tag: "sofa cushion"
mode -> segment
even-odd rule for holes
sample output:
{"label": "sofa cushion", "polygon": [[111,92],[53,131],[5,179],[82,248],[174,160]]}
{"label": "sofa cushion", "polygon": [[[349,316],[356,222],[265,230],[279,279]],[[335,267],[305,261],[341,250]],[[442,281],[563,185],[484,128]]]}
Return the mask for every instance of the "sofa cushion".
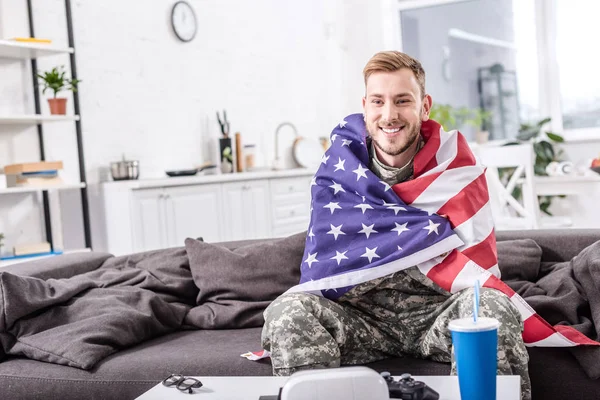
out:
{"label": "sofa cushion", "polygon": [[187,238],[185,244],[194,281],[199,290],[197,305],[188,314],[188,322],[206,329],[239,328],[261,326],[264,322],[262,313],[269,303],[292,286],[298,284],[300,277],[300,266],[304,249],[305,233],[300,233],[285,238],[254,243],[231,250],[221,245],[211,244]]}
{"label": "sofa cushion", "polygon": [[519,239],[517,240],[510,240],[497,242],[498,265],[502,276],[502,280],[521,280],[535,282],[538,277],[542,255],[542,249],[533,239]]}

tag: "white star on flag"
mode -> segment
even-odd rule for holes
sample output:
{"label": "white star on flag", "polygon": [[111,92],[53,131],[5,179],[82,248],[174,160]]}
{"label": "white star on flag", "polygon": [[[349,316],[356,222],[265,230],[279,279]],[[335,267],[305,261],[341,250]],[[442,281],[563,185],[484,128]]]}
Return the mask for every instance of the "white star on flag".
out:
{"label": "white star on flag", "polygon": [[348,250],[342,253],[341,253],[336,250],[336,256],[330,258],[336,260],[338,265],[339,265],[342,259],[347,259],[349,258],[344,255],[348,252]]}
{"label": "white star on flag", "polygon": [[316,262],[320,262],[316,259],[316,257],[318,253],[310,254],[309,252],[307,259],[303,262],[306,262],[310,268],[312,267],[312,263]]}
{"label": "white star on flag", "polygon": [[366,249],[365,253],[359,257],[365,257],[369,259],[369,262],[372,262],[372,259],[375,258],[380,258],[380,256],[376,254],[377,247],[370,249],[368,247],[364,248]]}
{"label": "white star on flag", "polygon": [[314,235],[312,227],[311,227],[309,231],[308,235],[310,238],[312,242],[312,238],[316,235]]}
{"label": "white star on flag", "polygon": [[368,169],[363,167],[360,163],[358,167],[358,168],[352,171],[354,173],[357,175],[357,181],[362,177],[367,178],[366,173],[367,170],[368,172]]}
{"label": "white star on flag", "polygon": [[[331,230],[326,233],[334,235],[335,240],[337,240],[338,236],[341,235],[345,235],[345,233],[341,231],[341,226],[342,228],[343,224],[338,225],[340,226],[335,227],[334,225],[330,224]],[[338,264],[339,266],[339,261]]]}
{"label": "white star on flag", "polygon": [[336,169],[333,171],[335,172],[341,169],[345,171],[345,167],[344,166],[345,160],[343,160],[340,158],[339,157],[339,162],[335,165]]}
{"label": "white star on flag", "polygon": [[325,208],[329,208],[331,212],[332,215],[335,210],[336,209],[342,209],[339,205],[339,203],[337,202],[331,202],[326,205],[322,207]]}
{"label": "white star on flag", "polygon": [[363,228],[357,233],[364,233],[368,239],[371,233],[377,233],[379,232],[373,229],[374,225],[375,224],[368,226],[362,223],[361,224]]}
{"label": "white star on flag", "polygon": [[405,223],[401,225],[395,222],[396,227],[391,230],[392,231],[396,231],[398,234],[399,237],[401,233],[410,230],[407,227],[408,222]]}
{"label": "white star on flag", "polygon": [[355,194],[362,198],[362,201],[365,202],[366,197],[361,195],[356,191],[355,190]]}
{"label": "white star on flag", "polygon": [[352,140],[344,139],[343,138],[342,145],[343,146],[349,146],[352,142]]}
{"label": "white star on flag", "polygon": [[339,184],[332,180],[333,184],[334,185],[328,186],[334,190],[334,194],[336,194],[341,191],[342,192],[346,192],[341,185],[342,184]]}
{"label": "white star on flag", "polygon": [[390,185],[383,181],[380,181],[378,182],[384,185],[384,192],[386,192],[391,188]]}
{"label": "white star on flag", "polygon": [[361,208],[363,215],[367,209],[373,209],[373,207],[368,204],[364,203],[360,203],[362,204],[355,205],[354,208]]}
{"label": "white star on flag", "polygon": [[313,177],[311,181],[311,185],[309,186],[312,186],[317,185],[316,181],[316,177]]}
{"label": "white star on flag", "polygon": [[395,213],[395,215],[397,215],[399,211],[406,211],[406,208],[399,206],[395,205],[397,206],[393,206],[387,207],[387,208],[394,211]]}
{"label": "white star on flag", "polygon": [[331,137],[331,141],[332,143],[335,142],[336,139],[338,135],[337,134],[333,134]]}
{"label": "white star on flag", "polygon": [[439,227],[440,223],[435,223],[431,220],[429,220],[429,225],[423,228],[424,229],[429,230],[428,235],[434,232],[439,235],[438,230],[438,225]]}
{"label": "white star on flag", "polygon": [[330,156],[328,155],[326,155],[324,154],[321,160],[322,165],[323,164],[327,164],[327,160],[328,161]]}
{"label": "white star on flag", "polygon": [[347,123],[347,121],[343,120],[339,123],[339,127],[342,128],[344,128]]}
{"label": "white star on flag", "polygon": [[403,250],[401,246],[400,248],[399,244],[397,247],[398,251],[402,251]]}

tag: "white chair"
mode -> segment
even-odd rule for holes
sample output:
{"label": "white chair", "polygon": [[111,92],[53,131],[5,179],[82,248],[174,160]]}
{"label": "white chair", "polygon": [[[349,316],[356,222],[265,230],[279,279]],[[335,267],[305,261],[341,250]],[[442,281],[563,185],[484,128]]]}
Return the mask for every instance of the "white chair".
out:
{"label": "white chair", "polygon": [[[487,167],[486,174],[494,223],[496,230],[527,229],[539,229],[540,215],[539,204],[535,189],[534,168],[535,154],[531,143],[517,145],[503,146],[484,145],[475,147],[473,151],[483,165]],[[510,176],[500,177],[499,168],[514,168],[514,172]],[[519,200],[513,196],[513,190],[517,187],[521,187],[521,195]]]}

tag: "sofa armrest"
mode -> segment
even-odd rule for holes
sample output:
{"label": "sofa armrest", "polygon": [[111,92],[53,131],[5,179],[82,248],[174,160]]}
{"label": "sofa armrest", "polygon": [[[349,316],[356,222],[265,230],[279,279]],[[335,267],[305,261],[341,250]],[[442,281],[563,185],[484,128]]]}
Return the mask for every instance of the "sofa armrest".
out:
{"label": "sofa armrest", "polygon": [[113,257],[112,254],[101,252],[77,252],[75,253],[63,254],[15,264],[0,268],[0,272],[9,272],[16,275],[29,276],[45,279],[59,279],[66,278],[94,270],[98,268],[109,258]]}

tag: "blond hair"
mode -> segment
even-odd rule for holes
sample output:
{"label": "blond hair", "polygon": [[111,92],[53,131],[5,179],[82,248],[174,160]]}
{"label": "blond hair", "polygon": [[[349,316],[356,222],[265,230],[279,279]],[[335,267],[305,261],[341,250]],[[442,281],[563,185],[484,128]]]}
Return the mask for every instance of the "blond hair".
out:
{"label": "blond hair", "polygon": [[419,61],[404,53],[397,51],[383,51],[375,54],[367,63],[363,70],[365,86],[370,75],[376,72],[394,72],[403,68],[408,68],[413,72],[417,80],[421,92],[421,96],[425,97],[425,72],[420,62]]}

